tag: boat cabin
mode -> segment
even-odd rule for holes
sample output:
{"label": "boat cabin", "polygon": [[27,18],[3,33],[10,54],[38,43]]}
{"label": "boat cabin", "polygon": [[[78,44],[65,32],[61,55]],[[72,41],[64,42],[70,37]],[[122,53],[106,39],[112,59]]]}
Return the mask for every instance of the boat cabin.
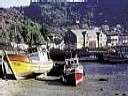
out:
{"label": "boat cabin", "polygon": [[79,62],[78,58],[69,58],[71,59],[66,59],[65,61],[67,69],[68,68],[73,67],[71,68],[78,67],[79,66]]}
{"label": "boat cabin", "polygon": [[43,63],[49,60],[49,57],[48,52],[46,48],[41,46],[37,46],[39,47],[32,47],[28,49],[28,54],[33,63]]}

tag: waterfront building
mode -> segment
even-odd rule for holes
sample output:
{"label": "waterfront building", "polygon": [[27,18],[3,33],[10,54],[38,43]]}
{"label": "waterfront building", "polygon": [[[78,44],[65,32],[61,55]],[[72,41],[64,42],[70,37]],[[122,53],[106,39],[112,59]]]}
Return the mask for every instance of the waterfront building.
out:
{"label": "waterfront building", "polygon": [[63,50],[65,46],[64,47],[64,42],[63,38],[57,35],[53,34],[50,36],[49,35],[49,40],[48,47],[49,49],[56,48],[54,49],[59,49]]}
{"label": "waterfront building", "polygon": [[55,42],[50,42],[48,45],[49,49],[53,49],[52,48],[63,50],[65,46],[64,45],[64,40],[62,40],[59,44],[53,43]]}
{"label": "waterfront building", "polygon": [[97,27],[93,27],[92,29],[87,30],[86,37],[85,36],[86,40],[86,46],[90,48],[104,47],[106,47],[107,38],[106,34],[105,34],[100,30],[101,29]]}
{"label": "waterfront building", "polygon": [[74,48],[80,49],[86,47],[90,48],[105,47],[106,45],[107,40],[107,36],[97,27],[92,27],[92,29],[71,29],[71,30],[66,32],[65,37],[65,44],[67,45],[69,44],[74,46]]}
{"label": "waterfront building", "polygon": [[112,32],[108,34],[107,33],[107,37],[109,42],[106,44],[110,47],[115,46],[119,46],[128,45],[128,33],[125,33],[121,32],[123,33]]}
{"label": "waterfront building", "polygon": [[77,49],[77,45],[78,47],[77,42],[77,37],[75,33],[74,35],[74,32],[70,29],[68,29],[65,34],[64,39],[65,49],[69,49],[73,50]]}
{"label": "waterfront building", "polygon": [[110,26],[106,24],[105,24],[101,26],[102,31],[105,31],[103,32],[108,31],[110,30]]}
{"label": "waterfront building", "polygon": [[118,34],[113,32],[112,32],[108,34],[107,35],[107,43],[108,47],[115,46],[117,45],[119,41]]}

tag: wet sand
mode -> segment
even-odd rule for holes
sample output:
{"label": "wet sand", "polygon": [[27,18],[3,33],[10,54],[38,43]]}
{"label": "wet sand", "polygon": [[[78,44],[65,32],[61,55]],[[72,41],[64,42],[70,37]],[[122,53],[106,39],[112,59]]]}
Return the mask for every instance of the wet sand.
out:
{"label": "wet sand", "polygon": [[112,76],[109,76],[109,79],[107,76],[91,76],[87,75],[85,80],[79,85],[75,87],[73,86],[63,85],[61,82],[57,81],[41,81],[32,79],[26,80],[0,80],[0,86],[1,90],[0,92],[0,96],[128,96],[128,80],[116,80],[114,77],[110,78]]}
{"label": "wet sand", "polygon": [[85,80],[79,85],[75,87],[73,86],[63,85],[62,82],[58,81],[41,81],[33,79],[23,80],[0,80],[0,96],[128,96],[128,64],[124,64],[122,65],[120,64],[116,65],[112,65],[106,64],[108,65],[94,64],[86,64],[84,69],[85,69]]}

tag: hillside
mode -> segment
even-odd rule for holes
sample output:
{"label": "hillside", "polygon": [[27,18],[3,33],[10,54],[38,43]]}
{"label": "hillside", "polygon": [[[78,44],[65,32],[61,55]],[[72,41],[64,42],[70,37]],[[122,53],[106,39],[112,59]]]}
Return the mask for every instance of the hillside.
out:
{"label": "hillside", "polygon": [[[44,23],[50,26],[57,27],[59,27],[64,26],[62,27],[68,26],[75,25],[77,20],[79,20],[81,25],[82,24],[89,23],[89,19],[94,25],[98,25],[98,26],[103,24],[106,23],[112,26],[116,26],[115,25],[120,23],[121,24],[128,26],[128,7],[127,9],[128,4],[128,0],[92,0],[88,0],[88,3],[74,2],[76,3],[70,2],[66,3],[66,4],[62,2],[61,3],[53,2],[55,3],[49,2],[42,3],[38,2],[33,2],[27,7],[23,7],[22,10],[25,14],[25,15],[33,20],[34,20],[40,23],[40,24]],[[21,10],[21,8],[17,8],[20,10]],[[98,1],[98,3],[95,2]],[[92,14],[91,12],[92,10]]]}
{"label": "hillside", "polygon": [[[59,3],[55,2],[53,3],[49,2],[45,3],[40,3],[32,2],[30,6],[21,8],[17,8],[18,10],[22,12],[23,11],[26,16],[37,22],[41,24],[43,23],[51,27],[66,27],[70,25],[74,25],[76,24],[76,20],[80,20],[81,23],[83,23],[87,22],[86,18],[87,14],[86,16],[86,11],[85,10],[87,9],[77,11],[79,10],[77,9],[81,9],[80,8],[85,6],[85,4],[81,3],[73,3],[75,4],[70,3],[64,4],[66,3]],[[79,12],[83,14],[79,14],[79,17],[78,14]],[[84,18],[81,17],[86,17]],[[83,15],[84,13],[85,15]]]}
{"label": "hillside", "polygon": [[0,43],[7,43],[11,42],[22,43],[32,44],[39,43],[44,43],[44,39],[41,31],[42,26],[36,23],[35,23],[26,17],[21,14],[20,12],[13,8],[5,9],[1,8],[0,11]]}

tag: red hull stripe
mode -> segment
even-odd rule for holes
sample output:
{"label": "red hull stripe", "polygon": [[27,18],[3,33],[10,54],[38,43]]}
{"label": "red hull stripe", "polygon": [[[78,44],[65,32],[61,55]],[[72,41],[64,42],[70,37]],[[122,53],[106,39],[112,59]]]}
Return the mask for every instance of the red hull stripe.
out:
{"label": "red hull stripe", "polygon": [[75,73],[75,80],[81,80],[83,77],[83,73]]}

